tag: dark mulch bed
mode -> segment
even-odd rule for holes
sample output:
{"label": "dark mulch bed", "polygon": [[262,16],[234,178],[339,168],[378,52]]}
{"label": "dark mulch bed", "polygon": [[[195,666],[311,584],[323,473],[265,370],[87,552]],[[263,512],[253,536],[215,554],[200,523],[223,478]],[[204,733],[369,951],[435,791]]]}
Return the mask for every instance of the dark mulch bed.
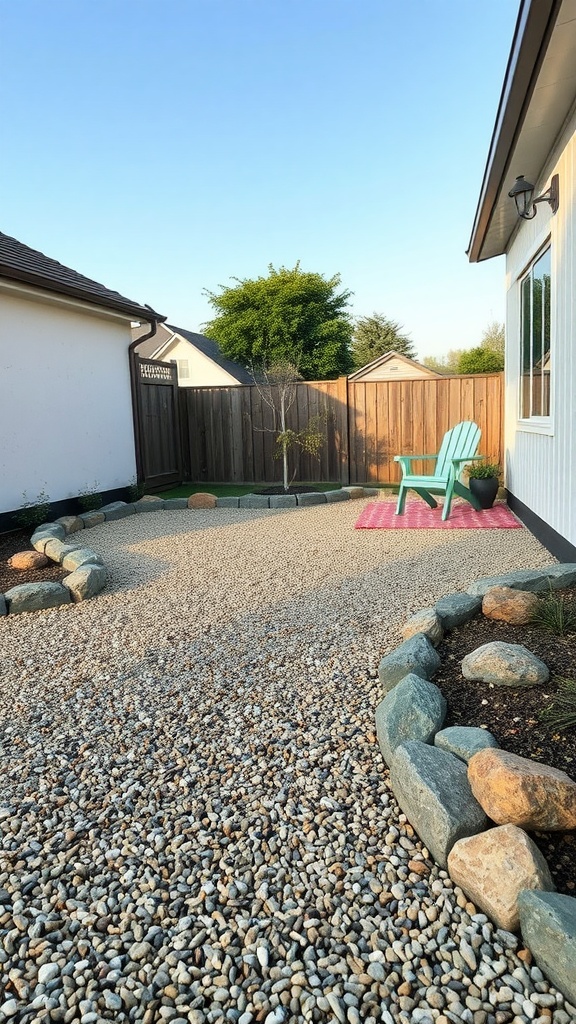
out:
{"label": "dark mulch bed", "polygon": [[281,485],[264,488],[256,489],[252,493],[259,495],[280,495],[285,494],[296,495],[306,493],[316,493],[317,487],[300,485],[290,486],[286,492],[282,485]]}
{"label": "dark mulch bed", "polygon": [[[540,720],[542,710],[552,704],[557,688],[557,677],[576,678],[576,632],[560,636],[534,625],[514,626],[479,616],[448,633],[438,649],[442,659],[442,667],[434,680],[447,699],[449,708],[446,725],[485,726],[492,732],[502,747],[518,755],[551,765],[576,779],[576,728],[558,731]],[[461,675],[461,662],[464,656],[483,644],[496,640],[522,644],[544,661],[551,671],[551,681],[544,686],[515,689],[468,681]],[[558,890],[576,894],[576,833],[536,833],[533,837],[546,858]],[[556,594],[572,604],[576,604],[576,590],[565,590]]]}
{"label": "dark mulch bed", "polygon": [[6,534],[0,534],[0,593],[4,593],[12,587],[24,583],[42,581],[60,581],[69,574],[58,564],[50,561],[46,568],[33,570],[17,570],[8,565],[8,559],[14,554],[18,552],[31,549],[30,538],[30,531],[19,530]]}

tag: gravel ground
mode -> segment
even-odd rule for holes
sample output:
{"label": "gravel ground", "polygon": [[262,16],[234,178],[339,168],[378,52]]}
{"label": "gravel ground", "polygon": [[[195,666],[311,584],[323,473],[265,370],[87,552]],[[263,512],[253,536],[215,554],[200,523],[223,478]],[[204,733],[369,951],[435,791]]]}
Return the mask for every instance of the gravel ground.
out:
{"label": "gravel ground", "polygon": [[531,1020],[568,1024],[576,1014],[542,976],[516,938],[493,928],[433,862],[394,802],[374,735],[373,714],[379,695],[377,660],[400,640],[399,629],[408,614],[485,573],[549,563],[552,559],[527,531],[353,531],[362,501],[288,511],[227,510],[150,513],[94,528],[89,543],[103,556],[112,576],[107,592],[87,603],[0,621],[2,772],[0,807],[0,1020],[99,1022],[283,1022],[516,1024]]}

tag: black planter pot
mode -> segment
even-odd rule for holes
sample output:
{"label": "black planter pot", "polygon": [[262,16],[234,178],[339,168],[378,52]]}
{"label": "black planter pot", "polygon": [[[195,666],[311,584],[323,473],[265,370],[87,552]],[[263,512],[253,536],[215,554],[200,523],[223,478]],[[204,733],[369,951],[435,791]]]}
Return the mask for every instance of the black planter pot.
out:
{"label": "black planter pot", "polygon": [[470,490],[478,501],[482,509],[488,509],[492,507],[498,491],[499,483],[497,477],[490,477],[488,478],[469,478],[469,484]]}

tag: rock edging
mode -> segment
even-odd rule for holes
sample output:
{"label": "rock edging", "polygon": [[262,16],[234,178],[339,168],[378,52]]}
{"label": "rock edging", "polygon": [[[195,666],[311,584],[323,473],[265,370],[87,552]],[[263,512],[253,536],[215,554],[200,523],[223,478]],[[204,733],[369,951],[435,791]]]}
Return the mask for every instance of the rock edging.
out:
{"label": "rock edging", "polygon": [[[519,823],[500,821],[495,828],[485,813],[491,811],[475,781],[480,763],[503,760],[524,761],[500,749],[493,736],[487,731],[459,726],[443,729],[444,713],[440,700],[433,701],[435,686],[431,681],[442,663],[435,649],[445,632],[477,616],[486,594],[496,587],[539,593],[576,584],[576,563],[565,563],[475,580],[464,594],[450,594],[412,616],[403,628],[404,642],[380,660],[379,676],[385,695],[376,710],[377,739],[385,761],[390,767],[391,787],[398,804],[441,867],[446,867],[455,884],[505,931],[520,931],[535,960],[567,998],[576,1006],[576,977],[570,965],[576,962],[576,898],[556,892],[546,861]],[[567,777],[556,782],[569,786],[569,806],[559,825],[563,828],[576,828],[572,805],[576,803],[576,785]],[[534,764],[550,773],[555,770]]]}
{"label": "rock edging", "polygon": [[32,534],[31,541],[33,549],[71,572],[61,582],[45,581],[17,584],[0,596],[0,616],[47,609],[78,602],[94,597],[104,588],[108,575],[101,556],[79,541],[69,541],[72,536],[105,522],[114,521],[136,514],[163,510],[211,508],[283,508],[315,505],[378,495],[378,489],[355,486],[348,486],[336,490],[324,492],[311,492],[300,495],[261,495],[251,494],[241,497],[217,498],[213,495],[196,495],[191,498],[211,498],[209,502],[193,502],[189,499],[162,499],[152,495],[146,496],[133,503],[115,501],[93,511],[88,511],[77,516],[68,515],[40,525]]}

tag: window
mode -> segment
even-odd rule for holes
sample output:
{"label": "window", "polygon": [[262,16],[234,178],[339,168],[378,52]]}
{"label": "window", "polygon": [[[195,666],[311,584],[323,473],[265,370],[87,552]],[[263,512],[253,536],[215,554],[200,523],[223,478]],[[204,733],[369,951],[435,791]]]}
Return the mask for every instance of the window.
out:
{"label": "window", "polygon": [[177,359],[178,376],[179,380],[189,379],[189,361],[186,359]]}
{"label": "window", "polygon": [[544,252],[540,254],[521,281],[521,364],[520,419],[535,421],[550,417],[550,315],[551,251],[549,246]]}

